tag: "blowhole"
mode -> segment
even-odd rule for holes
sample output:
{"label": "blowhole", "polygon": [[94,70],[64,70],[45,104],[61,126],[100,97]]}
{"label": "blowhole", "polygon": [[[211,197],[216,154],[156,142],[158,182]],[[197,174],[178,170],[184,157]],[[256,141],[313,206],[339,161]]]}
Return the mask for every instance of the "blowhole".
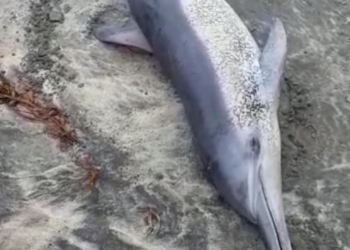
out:
{"label": "blowhole", "polygon": [[250,142],[250,145],[252,150],[254,154],[258,155],[260,152],[260,141],[257,137],[253,137]]}

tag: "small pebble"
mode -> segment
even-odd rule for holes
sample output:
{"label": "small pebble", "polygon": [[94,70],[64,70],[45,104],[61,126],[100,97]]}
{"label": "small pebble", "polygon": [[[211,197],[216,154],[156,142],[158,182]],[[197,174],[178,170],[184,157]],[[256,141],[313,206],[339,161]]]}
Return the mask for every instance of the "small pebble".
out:
{"label": "small pebble", "polygon": [[64,73],[66,77],[69,81],[71,81],[75,79],[77,75],[75,71],[74,70],[70,68],[66,68],[65,70],[67,71]]}
{"label": "small pebble", "polygon": [[12,56],[15,56],[17,54],[13,53],[12,52]]}
{"label": "small pebble", "polygon": [[155,177],[157,180],[161,180],[164,179],[164,175],[161,173],[157,173],[155,176]]}
{"label": "small pebble", "polygon": [[60,91],[64,91],[66,88],[67,87],[63,85],[59,87]]}
{"label": "small pebble", "polygon": [[52,10],[49,14],[49,17],[51,22],[58,22],[62,23],[64,21],[64,17],[61,11],[60,11],[56,9]]}
{"label": "small pebble", "polygon": [[38,52],[38,56],[40,57],[44,57],[47,53],[47,51],[45,49],[39,48]]}
{"label": "small pebble", "polygon": [[57,46],[53,48],[52,51],[54,53],[56,53],[60,51],[60,47],[58,46]]}
{"label": "small pebble", "polygon": [[346,100],[349,104],[350,102],[350,96],[348,96],[347,98],[346,96]]}
{"label": "small pebble", "polygon": [[73,73],[67,75],[67,79],[70,81],[74,80],[76,77],[76,73],[73,72]]}
{"label": "small pebble", "polygon": [[20,42],[20,41],[17,37],[16,42]]}
{"label": "small pebble", "polygon": [[77,86],[80,88],[84,87],[84,85],[85,84],[81,83]]}
{"label": "small pebble", "polygon": [[71,9],[70,5],[66,4],[65,4],[63,8],[64,13],[68,13]]}

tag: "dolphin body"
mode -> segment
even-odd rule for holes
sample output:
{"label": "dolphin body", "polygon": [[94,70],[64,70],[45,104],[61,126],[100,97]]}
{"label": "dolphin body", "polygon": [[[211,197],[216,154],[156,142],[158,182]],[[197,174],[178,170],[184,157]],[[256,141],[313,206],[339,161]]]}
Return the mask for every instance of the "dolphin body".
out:
{"label": "dolphin body", "polygon": [[279,104],[280,87],[287,53],[287,42],[286,35],[282,22],[276,18],[272,21],[267,34],[267,38],[262,49],[258,45],[258,37],[254,37],[228,3],[224,0],[128,0],[130,10],[136,25],[128,25],[122,28],[114,26],[100,26],[93,32],[100,41],[121,45],[132,46],[150,52],[159,60],[164,71],[170,78],[183,103],[186,114],[203,162],[214,185],[226,202],[232,206],[237,212],[259,227],[268,250],[292,250],[283,208],[281,176],[281,151],[279,126],[277,112]]}

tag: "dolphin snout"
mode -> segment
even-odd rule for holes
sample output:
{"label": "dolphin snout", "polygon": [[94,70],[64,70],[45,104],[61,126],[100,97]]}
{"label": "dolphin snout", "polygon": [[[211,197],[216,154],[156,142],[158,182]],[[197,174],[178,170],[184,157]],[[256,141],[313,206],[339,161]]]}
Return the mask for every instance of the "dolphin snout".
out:
{"label": "dolphin snout", "polygon": [[284,218],[284,216],[280,216],[283,214],[283,211],[277,211],[273,210],[270,206],[267,198],[264,192],[262,185],[259,185],[259,191],[257,197],[256,209],[257,217],[257,223],[260,230],[263,236],[267,250],[292,250],[288,232]]}

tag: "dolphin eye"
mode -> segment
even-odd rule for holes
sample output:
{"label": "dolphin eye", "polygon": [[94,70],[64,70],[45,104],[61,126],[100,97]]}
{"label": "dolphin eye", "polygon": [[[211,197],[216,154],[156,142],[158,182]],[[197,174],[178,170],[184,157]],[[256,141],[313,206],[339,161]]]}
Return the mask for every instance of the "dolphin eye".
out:
{"label": "dolphin eye", "polygon": [[254,154],[258,155],[260,152],[260,142],[258,138],[257,137],[253,137],[250,142],[251,150],[252,150]]}

